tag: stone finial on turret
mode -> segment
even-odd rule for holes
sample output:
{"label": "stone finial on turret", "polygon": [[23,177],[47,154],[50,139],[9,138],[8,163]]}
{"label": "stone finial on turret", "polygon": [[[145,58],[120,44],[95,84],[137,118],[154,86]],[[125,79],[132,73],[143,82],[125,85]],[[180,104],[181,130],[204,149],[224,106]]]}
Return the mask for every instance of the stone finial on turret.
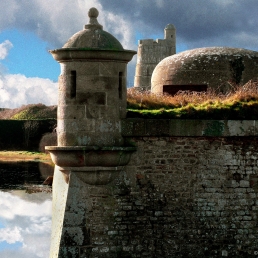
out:
{"label": "stone finial on turret", "polygon": [[89,20],[89,24],[87,24],[83,27],[86,29],[103,29],[103,26],[99,24],[97,18],[99,14],[98,10],[96,8],[92,7],[88,12]]}

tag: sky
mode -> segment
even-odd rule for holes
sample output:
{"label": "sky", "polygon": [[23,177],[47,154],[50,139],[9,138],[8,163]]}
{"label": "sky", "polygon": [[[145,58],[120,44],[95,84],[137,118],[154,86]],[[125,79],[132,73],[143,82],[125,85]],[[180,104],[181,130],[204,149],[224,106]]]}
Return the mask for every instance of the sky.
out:
{"label": "sky", "polygon": [[52,202],[50,193],[37,193],[29,194],[25,193],[25,190],[17,190],[9,192],[4,192],[0,191],[0,254],[1,258],[12,258],[16,257],[37,258],[44,258],[49,256],[51,233],[51,212]]}
{"label": "sky", "polygon": [[[152,39],[163,38],[164,27],[170,22],[176,26],[177,48],[177,53],[186,50],[200,47],[221,46],[244,48],[258,51],[258,0],[129,0],[35,0],[0,0],[0,108],[15,108],[25,104],[42,103],[48,105],[57,105],[57,82],[60,71],[59,65],[47,51],[51,49],[61,48],[70,37],[88,23],[88,9],[95,6],[99,11],[98,21],[103,25],[103,29],[114,35],[122,44],[125,49],[137,50],[137,43],[139,39]],[[128,64],[128,87],[133,86],[136,57]]]}

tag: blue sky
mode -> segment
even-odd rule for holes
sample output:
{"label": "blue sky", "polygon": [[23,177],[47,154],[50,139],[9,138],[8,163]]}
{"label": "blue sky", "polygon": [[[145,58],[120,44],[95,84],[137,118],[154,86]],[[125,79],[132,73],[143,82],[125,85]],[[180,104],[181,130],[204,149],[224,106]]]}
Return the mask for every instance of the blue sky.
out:
{"label": "blue sky", "polygon": [[25,190],[14,190],[10,192],[4,192],[0,191],[0,257],[7,258],[21,257],[32,258],[43,258],[48,257],[50,249],[51,225],[51,209],[52,205],[51,198],[51,194],[47,193],[39,193],[29,194],[25,193]]}
{"label": "blue sky", "polygon": [[[59,65],[48,52],[48,50],[62,47],[69,37],[84,27],[88,22],[87,11],[93,6],[99,9],[99,22],[103,25],[104,29],[117,37],[125,48],[137,50],[137,40],[144,38],[163,38],[163,29],[169,23],[173,23],[177,30],[177,52],[198,47],[215,46],[224,46],[245,48],[258,51],[258,9],[257,0],[197,0],[193,1],[185,0],[119,0],[73,0],[9,0],[0,2],[0,107],[13,108],[32,103],[43,103],[47,105],[57,105],[57,81],[59,73]],[[128,64],[128,84],[132,87],[135,68],[136,57]]]}
{"label": "blue sky", "polygon": [[0,42],[3,42],[7,39],[12,43],[13,47],[9,50],[8,57],[1,62],[6,68],[10,74],[23,74],[29,77],[33,77],[48,78],[54,81],[57,81],[57,77],[60,69],[58,63],[54,61],[52,57],[47,50],[51,49],[48,43],[40,39],[35,33],[28,31],[24,31],[16,29],[8,29],[0,33]]}

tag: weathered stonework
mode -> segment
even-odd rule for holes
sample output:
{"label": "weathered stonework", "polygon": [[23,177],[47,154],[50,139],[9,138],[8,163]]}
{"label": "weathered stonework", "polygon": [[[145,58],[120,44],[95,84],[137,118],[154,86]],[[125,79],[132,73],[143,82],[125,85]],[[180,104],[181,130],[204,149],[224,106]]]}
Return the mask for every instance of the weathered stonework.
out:
{"label": "weathered stonework", "polygon": [[212,136],[196,137],[135,136],[126,139],[137,146],[137,151],[132,155],[130,163],[118,174],[116,179],[106,186],[96,186],[83,183],[75,173],[71,173],[66,211],[62,233],[64,241],[60,244],[63,257],[159,257],[256,257],[258,242],[257,220],[258,210],[258,157],[257,153],[258,143],[257,137],[216,137]]}
{"label": "weathered stonework", "polygon": [[128,137],[136,137],[155,136],[174,136],[172,137],[193,136],[197,137],[201,136],[222,137],[249,136],[258,136],[258,120],[192,120],[188,119],[184,120],[180,119],[144,119],[132,118],[122,120],[122,128],[123,136]]}
{"label": "weathered stonework", "polygon": [[102,26],[97,21],[98,11],[93,7],[89,12],[90,22],[83,31],[76,34],[65,44],[64,48],[51,51],[55,59],[61,63],[62,72],[59,78],[58,132],[58,146],[47,147],[56,166],[53,184],[53,213],[50,258],[90,258],[199,257],[257,257],[258,251],[258,195],[258,133],[256,121],[193,120],[125,119],[126,107],[126,64],[136,52],[123,49],[121,45],[113,36],[102,30]]}
{"label": "weathered stonework", "polygon": [[139,40],[138,44],[137,61],[134,82],[134,87],[140,90],[151,90],[151,78],[153,71],[158,63],[163,59],[167,57],[176,53],[176,30],[173,24],[168,24],[164,30],[164,39],[156,39],[158,40],[149,39]]}
{"label": "weathered stonework", "polygon": [[131,50],[124,50],[122,46],[118,40],[110,34],[102,29],[102,25],[97,22],[98,10],[93,7],[89,13],[90,20],[83,30],[73,35],[62,48],[50,51],[53,56],[61,65],[61,73],[59,77],[58,102],[58,117],[57,133],[59,146],[123,146],[123,140],[121,136],[121,118],[125,118],[126,114],[126,86],[127,64],[136,52]]}
{"label": "weathered stonework", "polygon": [[133,139],[139,151],[133,155],[130,164],[126,167],[124,182],[129,189],[127,195],[116,197],[119,209],[115,215],[114,229],[118,229],[118,240],[120,232],[125,237],[127,245],[124,251],[129,250],[130,257],[229,257],[255,257],[257,253],[257,211],[258,207],[257,198],[258,157],[256,152],[258,142],[256,138],[245,138],[165,137],[138,137]]}
{"label": "weathered stonework", "polygon": [[[97,8],[91,8],[88,13],[89,17],[89,24],[85,25],[84,30],[73,35],[62,48],[50,51],[53,56],[61,65],[61,73],[59,77],[58,116],[57,130],[58,146],[46,146],[55,165],[53,188],[53,214],[50,258],[87,257],[93,246],[92,241],[101,241],[103,233],[102,224],[105,225],[106,215],[104,212],[102,218],[91,223],[88,219],[89,207],[87,203],[94,191],[89,191],[88,185],[94,185],[97,189],[112,182],[130,159],[131,153],[135,151],[134,147],[124,145],[124,141],[121,131],[121,119],[126,117],[126,72],[127,64],[136,52],[131,50],[124,50],[119,41],[103,29],[97,20],[98,12]],[[96,234],[96,238],[91,237]]]}
{"label": "weathered stonework", "polygon": [[163,93],[163,85],[170,85],[170,87],[181,85],[193,85],[197,87],[200,85],[206,85],[210,88],[219,91],[225,92],[230,89],[230,84],[234,85],[237,84],[244,84],[250,80],[257,80],[258,76],[258,52],[245,49],[224,47],[210,47],[206,48],[199,48],[185,51],[163,59],[155,68],[152,75],[151,82],[151,91],[155,93]]}

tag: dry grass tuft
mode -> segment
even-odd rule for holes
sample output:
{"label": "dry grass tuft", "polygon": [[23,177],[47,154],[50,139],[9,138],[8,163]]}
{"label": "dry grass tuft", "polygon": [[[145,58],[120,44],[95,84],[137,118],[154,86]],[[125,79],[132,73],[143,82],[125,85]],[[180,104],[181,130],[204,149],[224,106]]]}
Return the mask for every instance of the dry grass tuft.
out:
{"label": "dry grass tuft", "polygon": [[127,103],[129,109],[152,109],[165,108],[166,109],[185,107],[190,104],[193,105],[216,105],[221,104],[219,105],[227,104],[235,102],[246,102],[254,100],[258,100],[258,81],[250,81],[242,86],[230,85],[232,86],[230,91],[223,93],[218,93],[214,90],[210,89],[206,92],[192,92],[182,91],[178,92],[175,96],[171,96],[166,94],[162,94],[158,95],[150,92],[141,92],[133,88],[128,89]]}

